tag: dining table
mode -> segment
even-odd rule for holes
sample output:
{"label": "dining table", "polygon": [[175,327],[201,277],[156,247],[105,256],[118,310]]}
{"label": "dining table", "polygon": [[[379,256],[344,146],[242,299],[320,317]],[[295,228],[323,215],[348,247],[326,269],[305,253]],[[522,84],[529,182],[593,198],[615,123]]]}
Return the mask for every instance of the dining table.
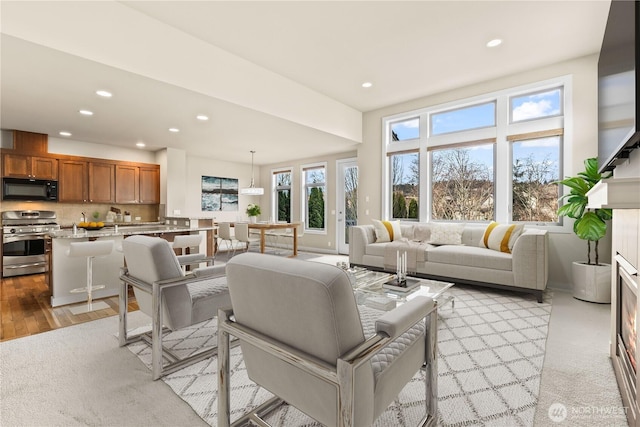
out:
{"label": "dining table", "polygon": [[247,227],[251,230],[260,230],[260,252],[264,253],[265,249],[266,235],[266,230],[287,229],[291,228],[293,231],[293,252],[292,256],[294,257],[297,256],[297,229],[300,223],[296,222],[289,223],[277,222],[258,222],[254,223],[249,223]]}

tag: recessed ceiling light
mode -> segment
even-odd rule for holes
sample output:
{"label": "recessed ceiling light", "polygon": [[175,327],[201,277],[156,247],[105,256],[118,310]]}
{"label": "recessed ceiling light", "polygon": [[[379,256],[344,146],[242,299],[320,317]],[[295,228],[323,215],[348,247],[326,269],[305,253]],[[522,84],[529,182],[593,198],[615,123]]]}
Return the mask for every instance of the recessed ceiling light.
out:
{"label": "recessed ceiling light", "polygon": [[361,84],[363,88],[368,88],[372,87],[373,84],[370,82],[365,82]]}
{"label": "recessed ceiling light", "polygon": [[79,110],[79,113],[86,116],[92,116],[94,113],[92,111],[86,110]]}
{"label": "recessed ceiling light", "polygon": [[95,92],[97,93],[96,94],[102,97],[104,97],[108,98],[112,97],[112,93],[105,90],[99,90]]}
{"label": "recessed ceiling light", "polygon": [[206,121],[210,118],[208,116],[200,114],[196,116],[197,119],[202,121]]}
{"label": "recessed ceiling light", "polygon": [[70,132],[66,131],[61,131],[58,133],[62,136],[68,137],[72,135]]}
{"label": "recessed ceiling light", "polygon": [[141,148],[146,146],[146,144],[142,142],[137,142],[136,145],[137,147],[141,147]]}
{"label": "recessed ceiling light", "polygon": [[500,39],[494,39],[487,42],[486,46],[489,47],[494,47],[499,46],[502,42],[502,40]]}
{"label": "recessed ceiling light", "polygon": [[177,128],[171,127],[173,128],[169,128],[169,131],[175,133],[179,132],[180,130]]}

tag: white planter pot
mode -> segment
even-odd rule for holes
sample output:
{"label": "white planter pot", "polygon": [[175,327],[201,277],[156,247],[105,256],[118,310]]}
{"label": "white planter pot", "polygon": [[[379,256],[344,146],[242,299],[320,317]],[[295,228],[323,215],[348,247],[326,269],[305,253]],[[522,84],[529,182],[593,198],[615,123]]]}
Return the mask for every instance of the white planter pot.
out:
{"label": "white planter pot", "polygon": [[249,221],[250,223],[255,224],[257,221],[257,216],[249,216]]}
{"label": "white planter pot", "polygon": [[580,262],[573,262],[572,267],[573,297],[578,299],[591,302],[602,303],[611,303],[611,264],[590,265]]}

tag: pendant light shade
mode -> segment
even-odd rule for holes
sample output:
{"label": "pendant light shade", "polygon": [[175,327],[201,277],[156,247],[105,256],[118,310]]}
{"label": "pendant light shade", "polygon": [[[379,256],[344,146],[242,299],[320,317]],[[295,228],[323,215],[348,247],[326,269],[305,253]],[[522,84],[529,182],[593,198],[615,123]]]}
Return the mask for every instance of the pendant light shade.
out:
{"label": "pendant light shade", "polygon": [[250,151],[252,156],[251,169],[251,179],[250,186],[245,188],[240,188],[240,195],[264,195],[264,189],[259,187],[255,187],[254,182],[254,156],[255,150]]}

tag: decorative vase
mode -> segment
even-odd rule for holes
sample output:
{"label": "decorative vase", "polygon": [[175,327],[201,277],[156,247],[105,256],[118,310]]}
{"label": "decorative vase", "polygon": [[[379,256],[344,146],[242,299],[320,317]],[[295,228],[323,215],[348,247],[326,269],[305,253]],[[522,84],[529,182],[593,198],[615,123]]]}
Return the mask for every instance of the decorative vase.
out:
{"label": "decorative vase", "polygon": [[254,224],[257,222],[257,216],[249,216],[249,223]]}
{"label": "decorative vase", "polygon": [[572,267],[573,294],[574,298],[590,302],[603,303],[611,303],[611,265],[602,263],[598,265],[590,265],[583,262],[573,262]]}

